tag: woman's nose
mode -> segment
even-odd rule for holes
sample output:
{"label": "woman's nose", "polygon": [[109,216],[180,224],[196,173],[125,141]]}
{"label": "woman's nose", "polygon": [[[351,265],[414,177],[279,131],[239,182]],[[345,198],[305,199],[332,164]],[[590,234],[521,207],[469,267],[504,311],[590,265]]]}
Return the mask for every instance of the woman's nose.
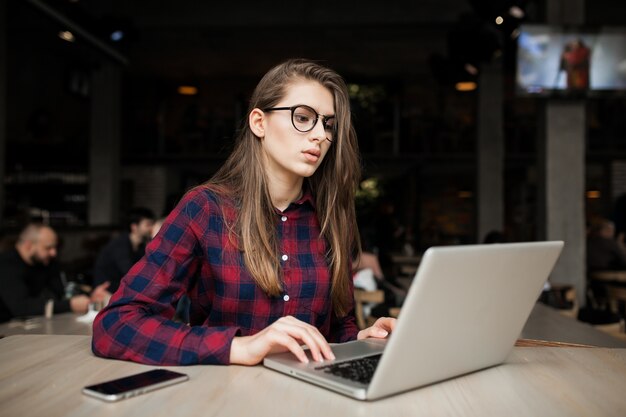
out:
{"label": "woman's nose", "polygon": [[311,134],[310,139],[320,141],[322,141],[326,139],[326,132],[324,128],[324,124],[322,119],[320,116],[317,120],[315,125],[311,131]]}

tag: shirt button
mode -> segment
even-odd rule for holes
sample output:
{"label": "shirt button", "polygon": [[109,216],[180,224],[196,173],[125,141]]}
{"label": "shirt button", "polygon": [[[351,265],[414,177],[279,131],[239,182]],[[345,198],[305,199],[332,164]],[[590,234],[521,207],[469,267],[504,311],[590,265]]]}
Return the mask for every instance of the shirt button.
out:
{"label": "shirt button", "polygon": [[281,219],[281,221],[285,222],[286,220],[287,222],[287,216],[282,216]]}
{"label": "shirt button", "polygon": [[290,298],[289,295],[284,295],[283,298],[284,301],[289,301]]}
{"label": "shirt button", "polygon": [[289,257],[287,257],[289,256],[285,254],[284,255],[283,254],[281,258],[283,261],[287,261]]}

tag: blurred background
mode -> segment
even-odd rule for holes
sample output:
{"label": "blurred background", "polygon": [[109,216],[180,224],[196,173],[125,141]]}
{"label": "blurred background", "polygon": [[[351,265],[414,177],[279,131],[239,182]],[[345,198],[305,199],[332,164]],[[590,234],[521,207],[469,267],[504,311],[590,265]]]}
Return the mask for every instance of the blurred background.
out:
{"label": "blurred background", "polygon": [[[583,283],[586,227],[595,217],[612,218],[620,229],[626,210],[618,201],[626,191],[626,60],[621,59],[626,49],[626,5],[623,0],[433,0],[308,2],[103,0],[10,0],[0,2],[0,234],[10,236],[27,218],[40,217],[57,229],[65,240],[61,260],[86,265],[106,239],[99,235],[119,226],[124,212],[135,206],[149,207],[159,216],[166,215],[186,190],[208,179],[230,151],[253,87],[270,67],[287,58],[303,57],[321,61],[343,75],[349,86],[353,114],[365,172],[356,202],[364,245],[412,256],[432,245],[481,243],[490,231],[499,231],[505,241],[565,239],[567,248],[555,273],[561,282]],[[571,84],[567,44],[583,38],[591,52],[591,79],[583,86]],[[611,82],[596,84],[593,77],[597,57],[610,64]],[[532,74],[544,62],[549,84],[542,84]],[[552,43],[559,51],[549,54]]]}

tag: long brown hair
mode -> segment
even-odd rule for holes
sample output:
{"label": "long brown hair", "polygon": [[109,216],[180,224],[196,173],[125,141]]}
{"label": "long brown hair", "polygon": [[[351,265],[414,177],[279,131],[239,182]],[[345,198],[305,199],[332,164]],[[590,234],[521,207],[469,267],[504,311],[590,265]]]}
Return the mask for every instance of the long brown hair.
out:
{"label": "long brown hair", "polygon": [[[349,290],[351,257],[356,251],[360,251],[355,212],[354,197],[360,176],[360,162],[356,135],[352,126],[348,92],[345,82],[336,72],[311,61],[300,59],[293,59],[278,65],[268,71],[254,90],[248,109],[248,116],[254,108],[264,109],[275,106],[285,95],[288,87],[299,80],[316,81],[333,93],[337,128],[334,140],[321,164],[316,171],[307,181],[316,202],[317,214],[321,227],[321,233],[330,246],[327,256],[332,279],[331,296],[334,313],[340,317],[346,315],[352,295]],[[221,168],[204,186],[234,201],[238,212],[236,224],[230,226],[230,230],[243,254],[246,267],[259,286],[268,294],[274,296],[280,294],[282,287],[274,209],[267,185],[267,178],[264,170],[261,143],[251,130],[247,120],[237,138],[234,150]]]}

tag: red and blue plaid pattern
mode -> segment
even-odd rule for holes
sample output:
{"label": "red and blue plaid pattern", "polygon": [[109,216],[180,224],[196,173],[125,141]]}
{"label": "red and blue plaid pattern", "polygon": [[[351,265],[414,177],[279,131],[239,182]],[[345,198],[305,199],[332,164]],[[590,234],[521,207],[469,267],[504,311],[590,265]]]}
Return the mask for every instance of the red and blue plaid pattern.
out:
{"label": "red and blue plaid pattern", "polygon": [[[326,255],[329,245],[320,235],[320,228],[311,194],[307,191],[298,202],[292,204],[283,212],[276,211],[276,226],[280,244],[283,287],[282,295],[270,297],[258,287],[245,268],[242,255],[229,238],[225,221],[231,224],[235,221],[236,211],[221,203],[215,193],[199,187],[186,195],[167,218],[157,236],[147,247],[145,256],[127,273],[107,307],[100,312],[94,321],[92,347],[94,353],[99,356],[162,365],[228,364],[232,337],[252,335],[265,328],[281,317],[289,315],[316,326],[329,342],[342,342],[355,339],[358,332],[353,312],[339,319],[333,313],[330,295],[330,278]],[[178,300],[186,293],[191,299],[190,325],[172,321]]]}

